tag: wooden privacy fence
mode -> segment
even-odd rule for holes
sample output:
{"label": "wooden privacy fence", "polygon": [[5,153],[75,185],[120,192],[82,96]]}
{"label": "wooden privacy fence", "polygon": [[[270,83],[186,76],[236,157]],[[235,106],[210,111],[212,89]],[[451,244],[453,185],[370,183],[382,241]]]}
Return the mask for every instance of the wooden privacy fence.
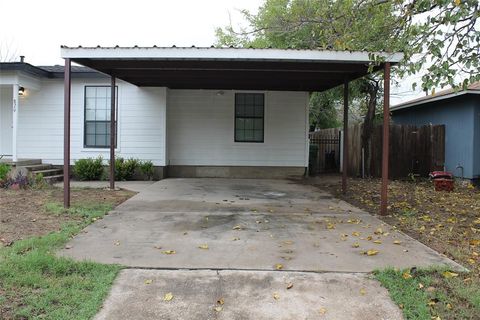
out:
{"label": "wooden privacy fence", "polygon": [[[391,125],[390,127],[389,162],[389,178],[399,178],[408,176],[410,174],[417,174],[421,176],[427,176],[432,171],[439,170],[443,170],[445,159],[445,125],[428,125],[419,127],[411,125]],[[364,155],[364,161],[362,165],[362,148],[361,144],[362,126],[360,123],[349,128],[349,134],[348,145],[349,149],[348,170],[348,174],[352,176],[362,176],[362,166],[364,166],[367,175],[377,177],[381,177],[382,153],[382,125],[375,126],[372,135],[370,150],[365,150]]]}
{"label": "wooden privacy fence", "polygon": [[340,130],[337,128],[333,128],[329,129],[324,129],[309,133],[310,149],[310,164],[309,168],[310,174],[314,174],[332,172],[339,172],[340,160]]}

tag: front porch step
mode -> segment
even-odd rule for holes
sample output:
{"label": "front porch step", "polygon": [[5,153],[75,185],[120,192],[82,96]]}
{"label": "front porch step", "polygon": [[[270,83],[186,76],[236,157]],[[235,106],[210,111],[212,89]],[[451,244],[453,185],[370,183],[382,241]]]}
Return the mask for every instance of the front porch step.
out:
{"label": "front porch step", "polygon": [[48,170],[52,168],[52,165],[50,164],[35,164],[37,165],[33,165],[21,166],[31,172],[41,171],[44,170]]}
{"label": "front porch step", "polygon": [[35,170],[32,170],[31,172],[36,175],[41,174],[45,177],[53,176],[58,175],[63,175],[63,171],[62,169],[58,169],[52,168],[54,169]]}
{"label": "front porch step", "polygon": [[45,182],[50,183],[48,184],[53,184],[60,181],[64,181],[63,180],[64,175],[63,174],[59,174],[57,175],[45,176],[44,178]]}
{"label": "front porch step", "polygon": [[15,162],[10,159],[2,159],[1,162],[4,163],[8,164],[15,167],[23,167],[36,165],[40,165],[42,164],[42,160],[40,159],[20,159]]}

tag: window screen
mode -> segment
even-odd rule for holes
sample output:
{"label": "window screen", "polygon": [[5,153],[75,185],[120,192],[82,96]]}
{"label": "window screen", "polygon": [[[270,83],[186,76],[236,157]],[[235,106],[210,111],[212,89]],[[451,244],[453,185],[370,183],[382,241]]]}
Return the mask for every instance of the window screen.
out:
{"label": "window screen", "polygon": [[235,142],[264,142],[264,93],[235,93]]}
{"label": "window screen", "polygon": [[[110,144],[110,107],[111,103],[110,99],[111,95],[111,86],[85,86],[85,117],[84,130],[85,134],[84,139],[84,143],[85,147],[109,148]],[[116,101],[115,105],[117,105],[118,89],[116,95]]]}

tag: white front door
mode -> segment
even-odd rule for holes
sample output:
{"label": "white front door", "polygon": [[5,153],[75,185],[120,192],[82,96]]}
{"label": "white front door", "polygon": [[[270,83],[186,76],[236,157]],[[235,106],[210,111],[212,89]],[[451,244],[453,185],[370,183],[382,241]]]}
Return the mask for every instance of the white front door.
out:
{"label": "white front door", "polygon": [[12,137],[13,133],[12,124],[13,120],[12,103],[12,86],[6,86],[4,87],[0,87],[0,155],[12,155]]}

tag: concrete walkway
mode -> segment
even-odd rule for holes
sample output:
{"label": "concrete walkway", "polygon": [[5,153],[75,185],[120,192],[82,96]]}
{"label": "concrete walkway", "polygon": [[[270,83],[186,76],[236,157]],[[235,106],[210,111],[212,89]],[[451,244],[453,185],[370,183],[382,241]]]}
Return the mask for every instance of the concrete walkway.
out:
{"label": "concrete walkway", "polygon": [[[84,232],[74,238],[59,254],[81,260],[86,259],[104,263],[117,263],[133,268],[146,268],[151,270],[129,269],[122,271],[98,319],[118,319],[118,315],[131,312],[135,319],[190,319],[317,319],[319,315],[327,319],[401,319],[399,310],[389,302],[388,294],[369,278],[369,272],[379,268],[448,265],[457,270],[460,266],[429,248],[392,228],[374,217],[313,187],[283,180],[203,179],[166,179],[151,185],[118,207],[103,219],[87,227]],[[218,295],[229,298],[220,315],[213,309]],[[297,279],[299,284],[288,290],[282,287],[288,279]],[[163,295],[170,292],[178,298],[171,301],[163,301]],[[359,291],[363,288],[362,292],[375,293],[375,301]],[[279,290],[280,299],[271,298]],[[331,312],[323,312],[322,305]],[[144,280],[153,280],[147,285]]]}

